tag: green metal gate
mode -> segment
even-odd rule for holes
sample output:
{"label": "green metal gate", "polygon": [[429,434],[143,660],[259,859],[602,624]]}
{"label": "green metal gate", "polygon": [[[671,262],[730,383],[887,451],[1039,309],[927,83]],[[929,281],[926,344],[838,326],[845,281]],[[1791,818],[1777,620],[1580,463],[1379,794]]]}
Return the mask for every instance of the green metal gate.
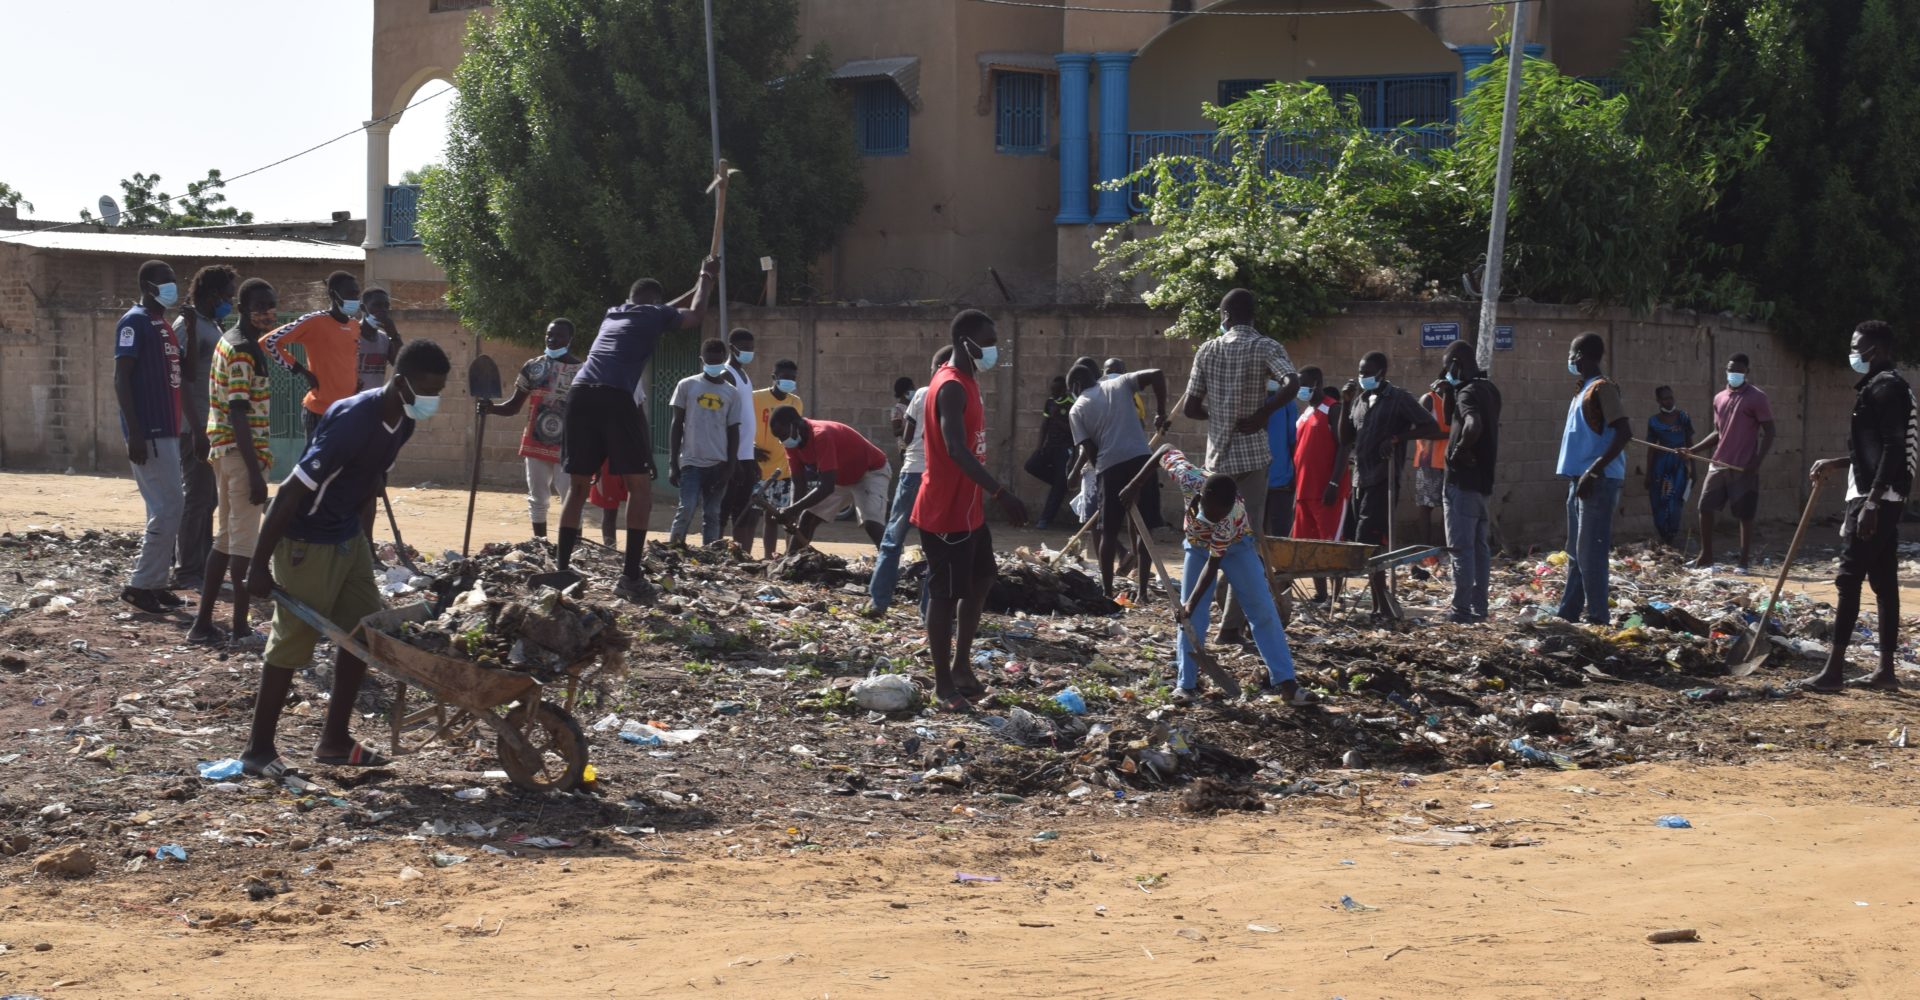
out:
{"label": "green metal gate", "polygon": [[651,362],[648,389],[648,416],[655,464],[660,471],[659,484],[667,483],[671,418],[671,399],[675,386],[683,379],[701,372],[702,364],[699,353],[701,334],[699,330],[687,331],[672,331],[662,337]]}
{"label": "green metal gate", "polygon": [[[270,441],[272,464],[270,475],[277,480],[290,473],[305,447],[306,438],[302,415],[304,410],[302,401],[307,391],[306,382],[270,359],[268,363],[270,382]],[[304,365],[307,359],[303,345],[292,345],[291,351]],[[275,318],[282,324],[295,320],[302,314],[282,312]]]}

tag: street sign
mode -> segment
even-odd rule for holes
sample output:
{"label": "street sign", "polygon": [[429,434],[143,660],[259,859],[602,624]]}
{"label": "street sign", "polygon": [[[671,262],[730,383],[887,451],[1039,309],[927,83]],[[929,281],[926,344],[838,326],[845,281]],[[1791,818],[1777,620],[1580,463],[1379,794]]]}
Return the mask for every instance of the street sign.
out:
{"label": "street sign", "polygon": [[1515,349],[1515,337],[1514,328],[1510,326],[1499,326],[1495,328],[1494,345],[1494,351],[1510,351]]}
{"label": "street sign", "polygon": [[1421,348],[1444,348],[1460,338],[1460,324],[1456,322],[1446,323],[1423,323],[1421,330]]}

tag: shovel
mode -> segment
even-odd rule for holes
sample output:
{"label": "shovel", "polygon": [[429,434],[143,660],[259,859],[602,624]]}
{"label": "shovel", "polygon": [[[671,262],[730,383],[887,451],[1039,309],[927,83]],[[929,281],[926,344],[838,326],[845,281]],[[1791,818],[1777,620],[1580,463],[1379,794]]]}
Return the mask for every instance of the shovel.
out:
{"label": "shovel", "polygon": [[1192,649],[1197,664],[1202,672],[1231,699],[1239,698],[1243,690],[1237,679],[1218,662],[1207,650],[1191,621],[1180,614],[1184,607],[1180,594],[1180,588],[1173,582],[1149,544],[1146,530],[1137,506],[1129,506],[1128,510],[1133,524],[1140,537],[1137,543],[1145,561],[1150,561],[1153,568],[1168,591],[1176,611],[1176,617]]}
{"label": "shovel", "polygon": [[[501,394],[501,381],[497,365],[491,357],[480,353],[469,365],[468,374],[469,393],[475,399],[497,400]],[[484,437],[485,412],[477,412],[469,498],[462,549],[462,559],[470,556],[470,545]]]}
{"label": "shovel", "polygon": [[1751,675],[1765,663],[1772,649],[1755,653],[1765,639],[1765,633],[1785,581],[1812,515],[1822,484],[1822,480],[1816,479],[1813,484],[1804,510],[1783,561],[1769,600],[1756,629],[1748,641],[1744,659],[1729,670],[1731,676],[1744,677]]}
{"label": "shovel", "polygon": [[[1086,519],[1066,543],[1049,561],[1049,567],[1057,570],[1086,533],[1098,520],[1098,515]],[[1148,443],[1150,457],[1143,473],[1149,473],[1156,468],[1165,432],[1160,431],[1155,433]],[[1126,501],[1130,507],[1133,502],[1133,497],[1144,482],[1140,476],[1136,476],[1135,480],[1126,487],[1129,492]]]}

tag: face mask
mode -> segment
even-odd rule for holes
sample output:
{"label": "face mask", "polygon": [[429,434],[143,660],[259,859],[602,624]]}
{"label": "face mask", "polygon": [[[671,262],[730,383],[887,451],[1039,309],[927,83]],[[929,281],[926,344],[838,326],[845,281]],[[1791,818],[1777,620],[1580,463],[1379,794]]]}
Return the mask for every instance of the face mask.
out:
{"label": "face mask", "polygon": [[1321,413],[1326,414],[1330,412],[1330,404],[1322,403],[1315,408]]}
{"label": "face mask", "polygon": [[1266,380],[1266,391],[1270,393],[1276,392],[1279,387],[1279,382],[1271,379]]}
{"label": "face mask", "polygon": [[340,310],[342,314],[348,317],[352,317],[358,314],[360,310],[360,300],[356,299],[343,299],[340,304]]}
{"label": "face mask", "polygon": [[998,350],[997,345],[983,347],[969,340],[968,344],[975,350],[980,352],[976,364],[976,370],[982,372],[992,369],[998,362]]}
{"label": "face mask", "polygon": [[781,444],[787,448],[797,448],[801,445],[801,441],[799,437],[795,437],[783,438]]}
{"label": "face mask", "polygon": [[1852,369],[1856,372],[1862,374],[1867,374],[1870,370],[1870,366],[1859,351],[1852,351],[1849,355],[1849,362]]}
{"label": "face mask", "polygon": [[1311,400],[1314,390],[1312,387],[1302,386],[1297,390],[1297,399],[1301,402],[1307,402]]}
{"label": "face mask", "polygon": [[545,356],[551,359],[560,359],[566,357],[570,349],[568,345],[567,346],[551,347],[545,349]]}
{"label": "face mask", "polygon": [[711,364],[703,363],[703,370],[706,375],[710,377],[717,378],[723,376],[727,370],[726,364]]}
{"label": "face mask", "polygon": [[1460,380],[1451,370],[1444,374],[1445,381],[1450,385],[1457,386],[1460,384]]}
{"label": "face mask", "polygon": [[736,357],[739,363],[744,364],[750,363],[754,358],[755,352],[748,350],[736,350]]}
{"label": "face mask", "polygon": [[223,320],[233,312],[233,308],[231,303],[223,301],[216,305],[212,318],[216,320]]}
{"label": "face mask", "polygon": [[1730,388],[1738,388],[1744,385],[1746,378],[1746,374],[1735,372],[1728,372],[1726,378],[1727,383]]}
{"label": "face mask", "polygon": [[1570,360],[1567,365],[1567,369],[1570,375],[1578,376],[1582,375],[1576,362]]}
{"label": "face mask", "polygon": [[179,300],[177,283],[173,282],[159,283],[155,287],[154,298],[165,308],[172,308]]}
{"label": "face mask", "polygon": [[1223,321],[1219,326],[1219,332],[1222,334],[1230,333],[1231,328]]}
{"label": "face mask", "polygon": [[777,390],[784,394],[790,394],[796,391],[797,387],[797,381],[793,379],[776,379],[774,385]]}
{"label": "face mask", "polygon": [[1659,411],[1664,414],[1669,414],[1675,411],[1676,407],[1674,406],[1662,406]]}
{"label": "face mask", "polygon": [[[439,407],[440,397],[419,395],[416,391],[414,400],[403,405],[403,410],[406,416],[417,421],[428,419],[436,414]],[[402,380],[407,382],[407,387],[410,392],[414,392],[409,380],[403,376]]]}
{"label": "face mask", "polygon": [[1380,383],[1380,379],[1376,376],[1363,376],[1359,377],[1359,385],[1363,391],[1372,391],[1378,387]]}

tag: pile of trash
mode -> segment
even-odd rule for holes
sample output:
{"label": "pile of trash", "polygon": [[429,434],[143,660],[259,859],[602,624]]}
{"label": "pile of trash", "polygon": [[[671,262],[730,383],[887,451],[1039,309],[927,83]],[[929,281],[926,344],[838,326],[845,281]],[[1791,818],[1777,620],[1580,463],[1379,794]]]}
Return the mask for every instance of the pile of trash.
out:
{"label": "pile of trash", "polygon": [[446,612],[426,621],[407,621],[394,635],[422,651],[470,661],[485,667],[552,676],[606,650],[624,650],[629,644],[613,612],[606,607],[579,602],[551,588],[542,588],[526,599],[490,598],[483,586],[477,585],[455,598]]}

